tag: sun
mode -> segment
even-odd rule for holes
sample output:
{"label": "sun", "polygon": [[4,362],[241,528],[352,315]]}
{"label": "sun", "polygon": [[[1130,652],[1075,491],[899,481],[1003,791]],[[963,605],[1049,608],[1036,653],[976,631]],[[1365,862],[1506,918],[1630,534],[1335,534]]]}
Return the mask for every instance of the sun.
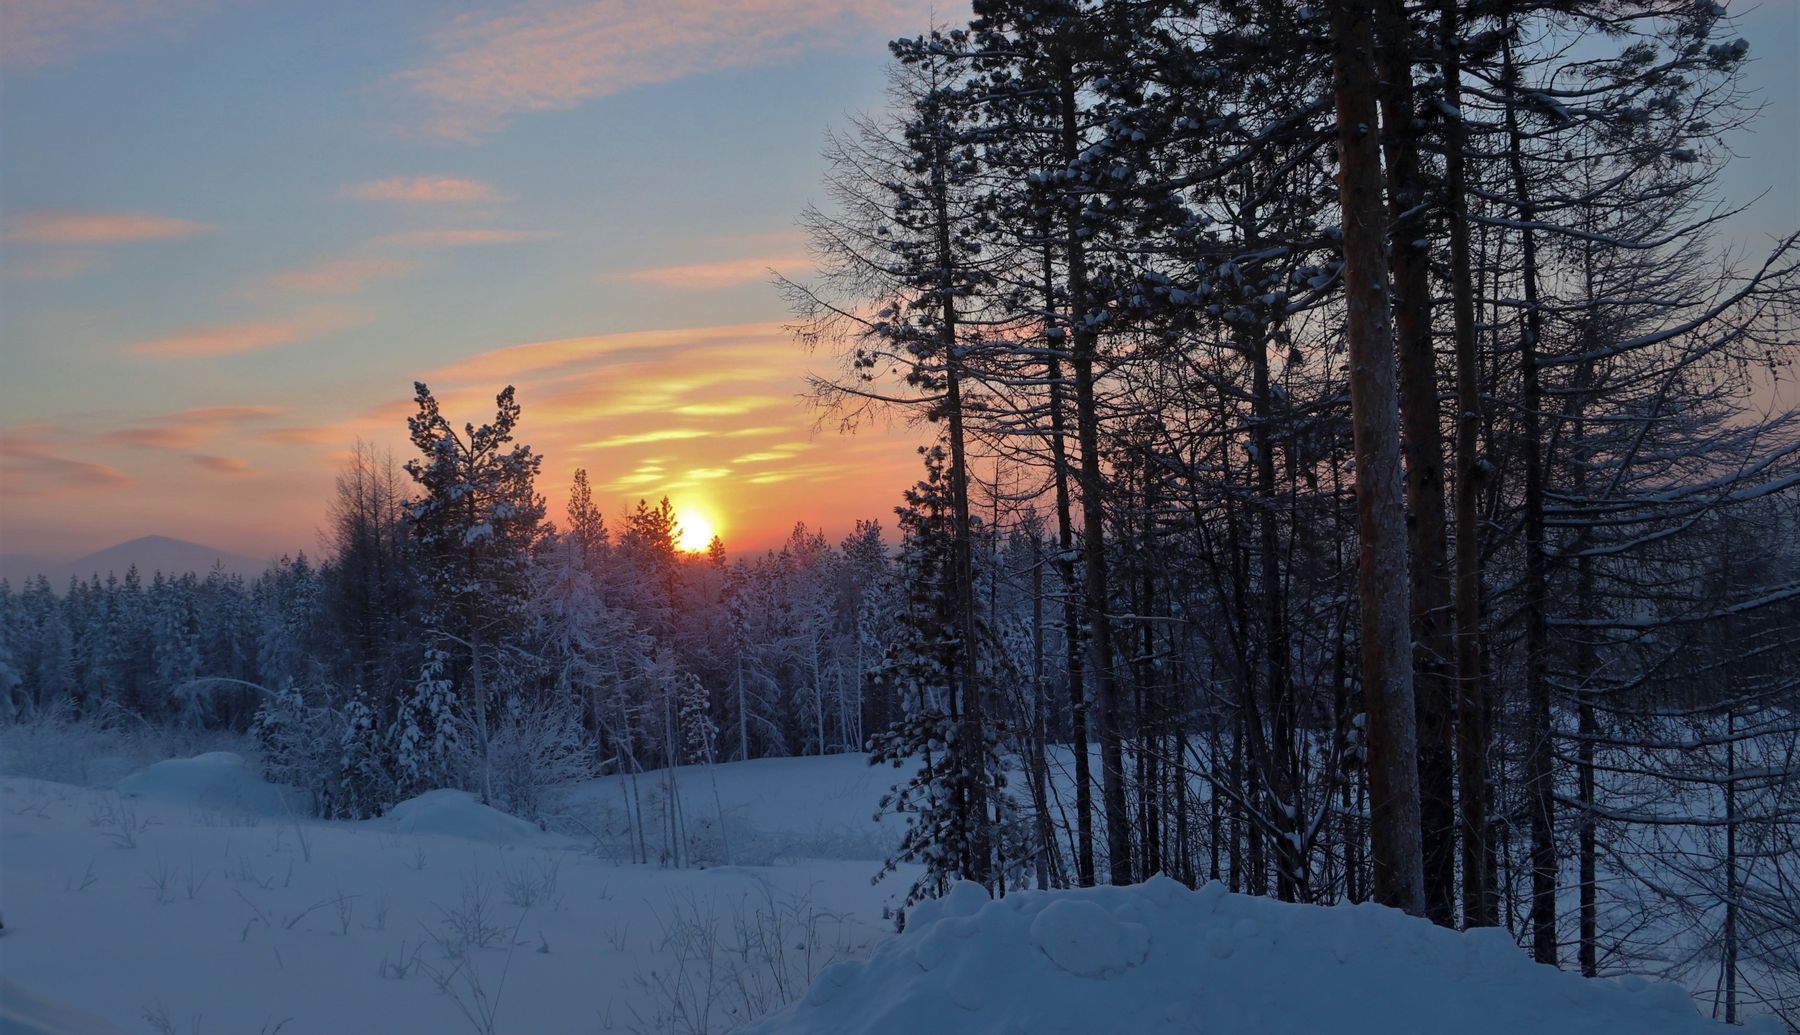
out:
{"label": "sun", "polygon": [[677,517],[679,532],[676,548],[684,552],[697,553],[706,551],[715,535],[714,527],[710,518],[702,511],[689,507],[678,512]]}

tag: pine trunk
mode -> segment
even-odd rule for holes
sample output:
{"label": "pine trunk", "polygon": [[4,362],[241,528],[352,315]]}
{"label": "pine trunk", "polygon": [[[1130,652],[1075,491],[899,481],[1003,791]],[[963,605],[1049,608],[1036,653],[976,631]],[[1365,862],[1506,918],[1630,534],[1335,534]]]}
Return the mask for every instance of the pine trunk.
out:
{"label": "pine trunk", "polygon": [[1363,690],[1368,729],[1371,831],[1375,900],[1420,916],[1425,910],[1420,834],[1419,780],[1412,678],[1410,612],[1395,364],[1388,286],[1371,12],[1367,2],[1345,2],[1334,11],[1333,26],[1340,197],[1343,216],[1344,281],[1360,549],[1359,582]]}
{"label": "pine trunk", "polygon": [[1444,457],[1432,332],[1428,249],[1422,217],[1425,199],[1419,165],[1410,40],[1403,0],[1380,0],[1382,71],[1381,111],[1390,222],[1390,267],[1394,290],[1394,331],[1397,349],[1409,540],[1411,616],[1423,853],[1427,915],[1440,926],[1455,925],[1456,824],[1452,746],[1451,695],[1453,690],[1450,582],[1445,528]]}

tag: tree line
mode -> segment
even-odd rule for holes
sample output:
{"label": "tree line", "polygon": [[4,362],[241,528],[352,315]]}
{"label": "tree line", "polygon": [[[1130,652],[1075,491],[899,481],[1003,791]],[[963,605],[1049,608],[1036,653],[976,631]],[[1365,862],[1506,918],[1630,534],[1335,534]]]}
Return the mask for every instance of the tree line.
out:
{"label": "tree line", "polygon": [[891,44],[891,106],[831,135],[825,202],[803,214],[818,274],[783,283],[799,343],[843,361],[811,387],[838,421],[916,420],[931,436],[888,543],[870,521],[836,544],[806,529],[761,558],[679,554],[670,508],[643,503],[609,529],[579,473],[563,524],[548,521],[510,388],[489,425],[454,427],[421,384],[406,468],[363,448],[339,478],[324,563],[294,559],[249,582],[217,574],[7,590],[1,672],[16,710],[121,708],[150,719],[254,727],[276,777],[312,787],[324,813],[364,816],[427,786],[461,786],[529,815],[554,779],[773,755],[860,750],[901,768],[886,803],[908,826],[892,865],[922,863],[915,897],[968,878],[995,889],[1127,883],[1155,873],[1303,902],[1380,901],[1452,926],[1504,926],[1541,961],[1598,973],[1648,969],[1686,980],[1728,1021],[1745,1005],[1800,1017],[1800,715],[1800,415],[1763,402],[1793,360],[1800,252],[1791,232],[1756,252],[1723,240],[1719,173],[1755,108],[1740,84],[1748,50],[1716,3],[1618,2],[979,0],[972,20]]}
{"label": "tree line", "polygon": [[[884,754],[927,759],[901,797],[918,815],[909,854],[928,863],[927,894],[949,880],[1127,883],[1157,871],[1300,901],[1377,900],[1451,926],[1508,926],[1540,961],[1596,973],[1629,965],[1685,975],[1731,1021],[1746,998],[1794,1017],[1800,567],[1796,568],[1797,417],[1758,394],[1792,365],[1800,266],[1792,227],[1757,250],[1723,240],[1719,173],[1756,106],[1740,84],[1749,49],[1716,3],[1191,2],[977,0],[973,19],[891,44],[891,107],[830,137],[829,202],[806,212],[818,276],[785,283],[801,340],[844,361],[814,389],[840,420],[917,419],[937,437],[901,528],[923,663]],[[992,585],[1020,579],[981,547],[995,528],[1032,531],[1030,659],[1019,665]],[[1074,801],[1055,803],[1050,744],[1067,731]]]}

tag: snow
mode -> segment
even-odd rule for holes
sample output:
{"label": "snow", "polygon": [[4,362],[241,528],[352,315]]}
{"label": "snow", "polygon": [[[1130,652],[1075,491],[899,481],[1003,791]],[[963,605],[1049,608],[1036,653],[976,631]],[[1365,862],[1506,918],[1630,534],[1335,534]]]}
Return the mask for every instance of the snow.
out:
{"label": "snow", "polygon": [[0,1035],[122,1035],[123,1030],[90,1013],[42,999],[5,977],[0,977]]}
{"label": "snow", "polygon": [[306,812],[308,806],[302,791],[269,783],[241,756],[233,752],[215,751],[184,759],[170,759],[153,764],[118,781],[114,787],[121,796],[217,812],[235,818],[281,818]]}
{"label": "snow", "polygon": [[[1715,1031],[1677,986],[1628,979],[1592,981],[1529,962],[1503,930],[1455,934],[1377,906],[1309,907],[1228,894],[1216,883],[1191,891],[1161,876],[1136,887],[1016,893],[997,902],[968,882],[910,909],[896,938],[890,916],[918,869],[870,883],[900,824],[874,818],[881,793],[901,774],[855,755],[762,760],[681,769],[672,774],[690,830],[724,815],[735,862],[703,869],[637,865],[547,816],[549,832],[450,790],[420,795],[373,821],[320,822],[297,818],[286,789],[260,782],[241,756],[220,752],[154,764],[105,789],[0,777],[1,1033],[142,1031],[170,1020],[177,1030],[319,1032],[442,1033],[473,1030],[465,1010],[485,995],[498,1032],[750,1030],[764,1035],[1077,1032],[1235,1032],[1676,1033]],[[555,804],[566,810],[621,808],[622,781],[611,778],[563,787]],[[637,777],[652,827],[668,773]]]}
{"label": "snow", "polygon": [[[0,776],[0,975],[0,1007],[25,1020],[0,1022],[0,1032],[156,1031],[155,1016],[185,1033],[283,1031],[283,1035],[375,1031],[390,1035],[436,1035],[475,1030],[458,1005],[475,1003],[472,976],[496,1006],[497,1033],[724,1030],[803,994],[822,969],[892,935],[891,913],[918,872],[911,866],[876,886],[869,858],[817,858],[817,851],[856,841],[838,828],[854,821],[866,832],[890,772],[871,772],[861,759],[780,760],[719,767],[728,810],[741,824],[791,848],[803,834],[816,856],[767,866],[678,869],[619,863],[583,839],[543,831],[453,791],[427,793],[369,821],[313,821],[274,808],[284,790],[259,781],[241,757],[222,753],[152,765],[106,789]],[[785,947],[778,960],[736,951],[745,942]],[[849,790],[835,782],[859,763],[866,787]]]}
{"label": "snow", "polygon": [[521,845],[544,839],[544,833],[530,823],[481,803],[474,795],[459,790],[441,789],[428,792],[393,806],[385,816],[368,822],[403,834],[443,836],[500,845]]}
{"label": "snow", "polygon": [[[752,761],[678,767],[674,772],[677,790],[689,819],[690,835],[707,838],[708,862],[765,864],[811,858],[883,861],[899,843],[904,825],[893,817],[876,819],[881,795],[910,774],[890,767],[872,767],[866,752],[823,756],[757,759]],[[590,814],[606,814],[617,830],[630,777],[610,776],[567,787],[557,795],[550,811],[581,816],[586,825],[595,826]],[[647,815],[655,813],[664,791],[665,773],[659,772],[636,778]],[[628,854],[623,844],[613,846],[618,857]],[[725,839],[716,838],[722,814]]]}
{"label": "snow", "polygon": [[1620,1033],[1671,1035],[1727,1030],[1699,1016],[1687,994],[1675,985],[1631,979],[1592,981],[1530,961],[1501,929],[1460,934],[1373,904],[1322,908],[1229,894],[1216,882],[1192,891],[1160,875],[1137,887],[1017,893],[993,902],[978,885],[962,884],[935,907],[915,909],[903,934],[880,945],[866,963],[844,963],[824,973],[804,1001],[747,1029],[756,1035],[898,1035],[921,1032],[994,1033],[1320,1033],[1454,1032],[1458,1035]]}

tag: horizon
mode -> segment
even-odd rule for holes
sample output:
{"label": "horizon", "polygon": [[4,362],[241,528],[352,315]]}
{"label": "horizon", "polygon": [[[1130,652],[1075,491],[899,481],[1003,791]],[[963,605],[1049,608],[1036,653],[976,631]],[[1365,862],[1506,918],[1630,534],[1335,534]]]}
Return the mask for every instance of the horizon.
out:
{"label": "horizon", "polygon": [[[923,24],[929,4],[779,2],[736,13],[698,0],[677,5],[663,23],[605,4],[489,5],[452,16],[422,4],[337,8],[333,18],[275,10],[231,10],[171,1],[144,5],[8,5],[0,62],[6,98],[0,330],[10,344],[0,400],[0,553],[67,560],[145,535],[166,535],[253,557],[316,550],[335,473],[359,439],[406,459],[413,381],[429,382],[454,424],[488,419],[495,394],[512,383],[523,409],[518,438],[546,458],[538,484],[559,524],[573,470],[586,467],[609,520],[644,498],[704,516],[735,553],[778,546],[797,520],[840,536],[859,518],[890,519],[902,487],[918,477],[906,429],[874,427],[842,440],[805,397],[807,373],[835,368],[833,356],[808,356],[783,328],[789,315],[770,278],[810,273],[797,217],[820,193],[826,131],[883,103],[885,41]],[[606,40],[630,29],[630,53]]]}
{"label": "horizon", "polygon": [[[927,25],[931,4],[777,0],[748,9],[684,0],[659,22],[602,2],[489,3],[451,17],[421,3],[334,8],[334,17],[168,0],[134,5],[104,0],[75,9],[37,1],[8,5],[0,70],[6,95],[0,329],[8,343],[7,376],[0,388],[0,554],[71,559],[144,535],[167,535],[254,557],[316,548],[338,465],[359,439],[408,458],[404,424],[414,379],[431,383],[453,423],[485,420],[496,392],[513,383],[523,410],[519,438],[546,458],[538,488],[559,520],[573,470],[586,467],[609,519],[644,498],[704,516],[735,554],[779,546],[797,521],[837,538],[868,517],[889,524],[903,488],[919,477],[911,429],[877,425],[846,437],[806,399],[806,376],[835,366],[794,342],[772,273],[804,280],[811,269],[797,217],[823,194],[825,134],[852,113],[882,108],[885,41]],[[1753,252],[1774,228],[1799,224],[1800,78],[1794,65],[1800,5],[1784,0],[1736,16],[1752,47],[1747,82],[1765,108],[1721,180],[1730,202],[1750,205],[1723,225],[1724,239]],[[1768,398],[1791,396],[1792,383],[1771,383]]]}

